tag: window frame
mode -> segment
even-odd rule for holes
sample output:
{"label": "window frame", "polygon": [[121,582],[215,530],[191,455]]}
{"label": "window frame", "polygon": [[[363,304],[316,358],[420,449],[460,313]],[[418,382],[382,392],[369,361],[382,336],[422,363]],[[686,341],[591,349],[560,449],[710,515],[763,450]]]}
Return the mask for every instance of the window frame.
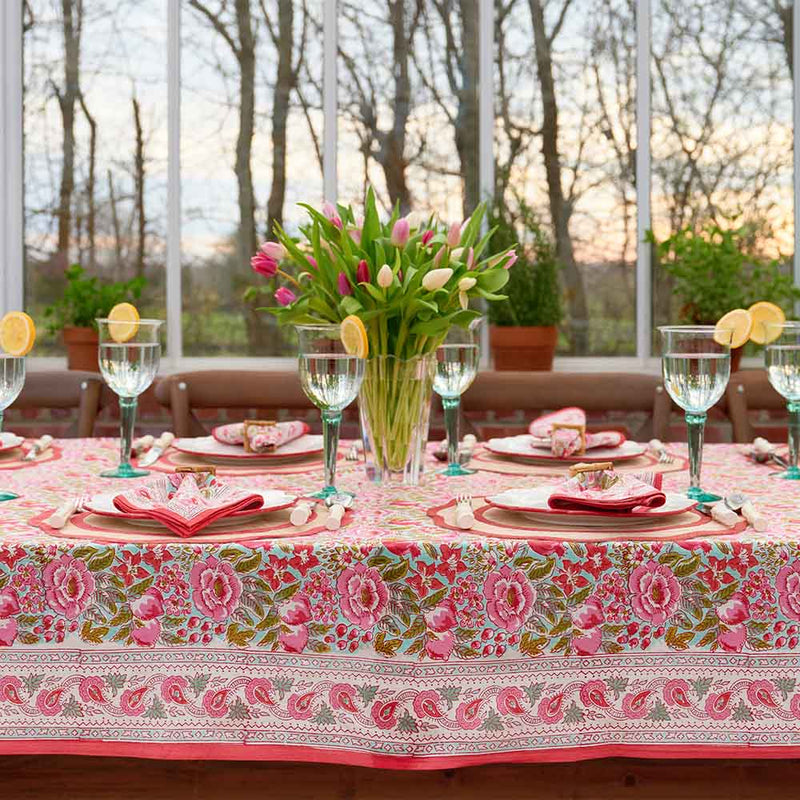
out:
{"label": "window frame", "polygon": [[[0,67],[4,76],[0,84],[0,282],[0,312],[24,307],[23,127],[23,2],[0,2]],[[556,370],[597,371],[601,369],[657,371],[658,360],[652,357],[652,282],[650,248],[640,245],[651,224],[651,84],[650,77],[652,0],[636,0],[636,113],[637,235],[635,320],[636,324],[636,356],[556,357]],[[168,127],[166,301],[167,352],[162,368],[165,372],[214,367],[220,365],[257,369],[286,369],[294,360],[285,358],[183,357],[182,336],[180,114],[181,92],[181,28],[182,0],[167,0],[167,113]],[[479,171],[481,196],[490,198],[494,181],[494,63],[494,0],[478,0],[479,30]],[[338,0],[323,0],[323,192],[326,200],[335,201],[337,193],[337,32]],[[793,271],[795,283],[800,286],[800,203],[798,197],[800,174],[800,80],[793,81],[793,114],[794,242]],[[65,358],[31,358],[33,368],[63,366]],[[800,43],[800,0],[794,0],[793,42]],[[800,47],[793,47],[793,75],[800,75]]]}

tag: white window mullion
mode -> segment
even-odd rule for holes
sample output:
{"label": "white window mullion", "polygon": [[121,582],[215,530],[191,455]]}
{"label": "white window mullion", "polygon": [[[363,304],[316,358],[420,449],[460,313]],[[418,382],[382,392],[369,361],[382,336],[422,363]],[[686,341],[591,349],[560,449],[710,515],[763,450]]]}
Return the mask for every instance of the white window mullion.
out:
{"label": "white window mullion", "polygon": [[22,52],[23,45],[22,2],[2,2],[0,8],[0,108],[0,312],[24,308],[24,277],[23,168],[23,97]]}
{"label": "white window mullion", "polygon": [[650,55],[651,47],[651,0],[638,0],[636,7],[636,31],[637,41],[636,64],[636,115],[637,137],[636,166],[637,223],[636,298],[636,356],[644,362],[650,355],[652,336],[652,282],[650,246],[644,241],[646,231],[651,228],[651,153],[650,149],[651,109]]}
{"label": "white window mullion", "polygon": [[181,53],[181,0],[169,0],[167,11],[167,108],[168,130],[167,228],[166,285],[167,350],[169,360],[174,366],[182,356],[181,233],[181,188],[180,151]]}
{"label": "white window mullion", "polygon": [[323,141],[323,192],[325,201],[336,202],[338,192],[337,181],[337,108],[338,104],[337,91],[337,53],[338,39],[337,16],[337,0],[324,0],[323,5],[323,114],[324,118]]}

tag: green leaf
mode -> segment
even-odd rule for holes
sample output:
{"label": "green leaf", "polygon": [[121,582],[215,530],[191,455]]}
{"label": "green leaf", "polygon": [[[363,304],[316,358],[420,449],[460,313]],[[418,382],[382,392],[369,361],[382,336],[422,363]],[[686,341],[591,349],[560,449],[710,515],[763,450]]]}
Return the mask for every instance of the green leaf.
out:
{"label": "green leaf", "polygon": [[482,272],[477,275],[477,283],[480,288],[487,292],[495,293],[502,288],[508,283],[510,271],[502,267],[499,267]]}
{"label": "green leaf", "polygon": [[296,582],[287,585],[277,592],[274,597],[276,602],[283,602],[291,599],[300,588],[300,582]]}
{"label": "green leaf", "polygon": [[384,580],[389,583],[402,579],[408,572],[409,568],[409,562],[402,558],[399,562],[391,566],[385,568],[381,573]]}
{"label": "green leaf", "polygon": [[237,623],[232,623],[228,625],[226,632],[226,638],[228,642],[241,647],[247,646],[255,635],[255,630],[241,628]]}
{"label": "green leaf", "polygon": [[260,551],[255,551],[251,556],[242,559],[238,561],[235,568],[238,573],[246,573],[254,571],[260,566],[262,559],[262,555]]}

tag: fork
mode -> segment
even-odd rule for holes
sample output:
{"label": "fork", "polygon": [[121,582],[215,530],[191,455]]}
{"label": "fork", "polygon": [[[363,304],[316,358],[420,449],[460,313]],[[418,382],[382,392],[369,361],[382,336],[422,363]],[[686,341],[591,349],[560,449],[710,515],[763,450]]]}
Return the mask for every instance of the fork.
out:
{"label": "fork", "polygon": [[360,458],[360,449],[357,441],[353,442],[347,451],[345,458],[348,461],[358,461]]}
{"label": "fork", "polygon": [[657,454],[658,458],[658,463],[665,464],[670,464],[674,462],[674,458],[670,454],[663,443],[657,439],[651,439],[648,445],[649,449]]}
{"label": "fork", "polygon": [[470,528],[474,525],[475,519],[473,509],[473,499],[471,494],[465,493],[461,493],[456,496],[456,511],[455,520],[458,527],[465,530]]}
{"label": "fork", "polygon": [[53,528],[60,529],[64,527],[72,516],[85,510],[85,507],[89,500],[89,495],[84,493],[61,504],[55,512],[47,518],[46,522]]}

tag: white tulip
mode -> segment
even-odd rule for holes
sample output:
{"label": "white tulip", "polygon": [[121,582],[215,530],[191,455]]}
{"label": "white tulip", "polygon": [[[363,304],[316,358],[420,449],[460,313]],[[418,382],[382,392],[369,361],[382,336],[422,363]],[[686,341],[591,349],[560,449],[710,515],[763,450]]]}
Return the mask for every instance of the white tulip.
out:
{"label": "white tulip", "polygon": [[427,291],[434,291],[443,287],[449,281],[454,271],[450,268],[439,268],[429,272],[422,278],[422,286]]}
{"label": "white tulip", "polygon": [[469,277],[463,277],[459,282],[458,287],[461,292],[467,292],[475,286],[477,282],[475,278]]}
{"label": "white tulip", "polygon": [[461,291],[459,293],[459,303],[462,310],[467,310],[469,303],[468,296],[465,292]]}
{"label": "white tulip", "polygon": [[377,282],[378,286],[385,289],[391,286],[393,281],[393,273],[391,268],[386,264],[384,264],[379,271],[377,275]]}
{"label": "white tulip", "polygon": [[463,247],[458,247],[453,249],[451,253],[451,260],[460,260],[463,253],[464,249]]}

